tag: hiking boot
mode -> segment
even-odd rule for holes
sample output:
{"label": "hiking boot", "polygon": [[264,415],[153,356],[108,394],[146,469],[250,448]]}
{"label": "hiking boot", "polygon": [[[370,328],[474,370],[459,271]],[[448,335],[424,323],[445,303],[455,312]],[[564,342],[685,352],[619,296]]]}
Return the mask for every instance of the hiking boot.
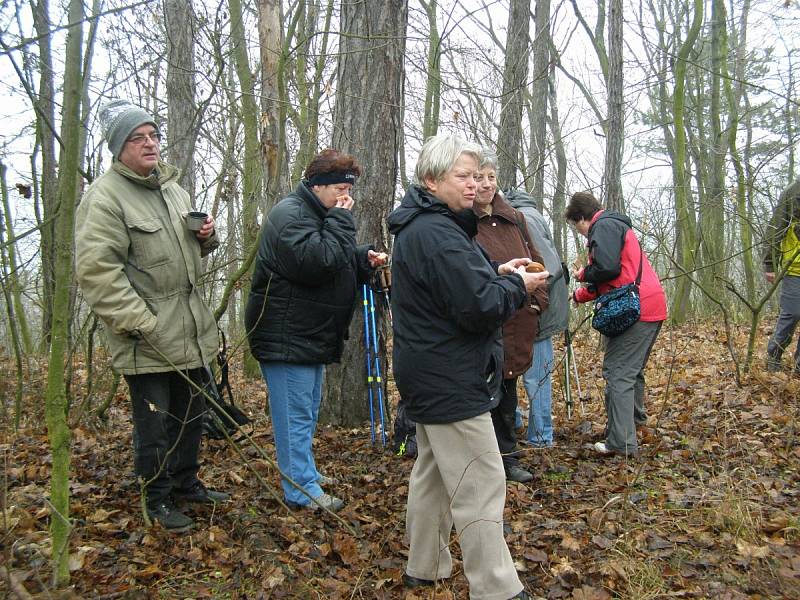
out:
{"label": "hiking boot", "polygon": [[506,480],[511,481],[522,483],[527,483],[533,479],[533,475],[528,471],[518,465],[514,465],[506,468]]}
{"label": "hiking boot", "polygon": [[780,354],[767,353],[766,368],[768,372],[780,372],[782,369],[782,363]]}
{"label": "hiking boot", "polygon": [[231,496],[225,492],[221,492],[208,489],[202,482],[196,481],[192,486],[186,489],[182,489],[178,488],[173,490],[173,497],[177,500],[193,503],[220,503],[228,501]]}
{"label": "hiking boot", "polygon": [[411,576],[404,572],[402,579],[404,586],[408,588],[413,588],[430,586],[434,586],[434,581],[415,577]]}
{"label": "hiking boot", "polygon": [[344,502],[340,498],[324,493],[315,499],[316,503],[312,502],[304,505],[289,501],[286,502],[287,506],[295,510],[300,509],[309,509],[313,511],[318,511],[324,508],[332,512],[337,512],[344,507]]}
{"label": "hiking boot", "polygon": [[159,522],[162,526],[168,530],[177,532],[189,530],[194,524],[194,521],[189,517],[176,508],[174,504],[165,501],[160,503],[153,508],[148,508],[147,513],[151,520]]}
{"label": "hiking boot", "polygon": [[521,591],[521,592],[509,599],[510,600],[532,600],[531,596],[524,590]]}

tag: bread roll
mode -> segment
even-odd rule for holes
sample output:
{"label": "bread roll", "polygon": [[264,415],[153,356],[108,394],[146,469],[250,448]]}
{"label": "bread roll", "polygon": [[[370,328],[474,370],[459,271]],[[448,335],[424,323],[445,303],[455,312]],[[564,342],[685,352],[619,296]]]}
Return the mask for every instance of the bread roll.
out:
{"label": "bread roll", "polygon": [[534,273],[543,272],[545,269],[544,265],[538,262],[533,262],[525,266],[525,270],[529,273]]}

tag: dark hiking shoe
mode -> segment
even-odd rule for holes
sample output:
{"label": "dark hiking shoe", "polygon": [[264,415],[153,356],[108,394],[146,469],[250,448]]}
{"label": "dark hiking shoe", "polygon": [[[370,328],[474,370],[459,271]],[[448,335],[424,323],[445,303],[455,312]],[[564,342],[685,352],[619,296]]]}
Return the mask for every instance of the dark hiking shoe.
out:
{"label": "dark hiking shoe", "polygon": [[507,468],[506,471],[506,480],[511,481],[522,483],[526,483],[533,480],[533,475],[528,471],[518,465],[514,465]]}
{"label": "dark hiking shoe", "polygon": [[768,353],[767,355],[766,368],[768,372],[778,372],[782,370],[782,361],[780,355],[772,354]]}
{"label": "dark hiking shoe", "polygon": [[193,503],[221,503],[230,500],[230,494],[225,493],[208,489],[202,482],[196,481],[189,489],[173,489],[173,497],[177,500]]}
{"label": "dark hiking shoe", "polygon": [[526,592],[524,590],[519,593],[508,600],[532,600],[531,596]]}
{"label": "dark hiking shoe", "polygon": [[147,508],[148,515],[152,521],[159,522],[165,528],[171,531],[179,532],[188,530],[194,525],[194,521],[175,507],[171,502],[161,502],[153,508]]}
{"label": "dark hiking shoe", "polygon": [[415,577],[411,576],[406,573],[404,573],[402,578],[404,586],[408,588],[413,588],[430,586],[434,586],[434,581]]}

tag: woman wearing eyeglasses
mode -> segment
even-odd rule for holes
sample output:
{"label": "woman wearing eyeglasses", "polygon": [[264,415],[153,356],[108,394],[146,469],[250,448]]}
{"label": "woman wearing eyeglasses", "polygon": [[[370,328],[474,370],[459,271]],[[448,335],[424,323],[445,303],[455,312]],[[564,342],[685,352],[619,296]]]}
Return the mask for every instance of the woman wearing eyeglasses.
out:
{"label": "woman wearing eyeglasses", "polygon": [[356,224],[352,212],[354,201],[350,194],[361,168],[353,156],[329,148],[314,157],[305,170],[303,181],[271,210],[263,224],[245,318],[251,352],[259,362],[267,386],[278,464],[284,477],[281,484],[289,506],[340,510],[344,504],[340,498],[324,492],[322,486],[336,483],[317,470],[312,449],[312,441],[319,413],[324,365],[340,361],[343,345],[354,310],[358,283],[366,282],[373,269],[385,263],[388,255],[376,252],[367,245],[356,245]]}

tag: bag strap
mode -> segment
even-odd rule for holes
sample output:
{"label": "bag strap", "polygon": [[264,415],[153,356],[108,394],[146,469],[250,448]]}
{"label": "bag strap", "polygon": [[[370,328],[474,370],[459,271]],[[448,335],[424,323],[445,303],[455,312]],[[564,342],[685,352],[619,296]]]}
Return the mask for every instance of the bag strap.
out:
{"label": "bag strap", "polygon": [[528,230],[524,215],[517,209],[513,209],[516,224],[520,231],[523,239],[528,249],[529,256],[532,260],[535,246],[532,241]]}
{"label": "bag strap", "polygon": [[641,246],[641,242],[639,242],[637,237],[637,241],[640,246],[640,260],[637,274],[636,278],[634,282],[636,288],[638,289],[641,279],[643,263],[643,250]]}
{"label": "bag strap", "polygon": [[235,404],[231,387],[229,380],[229,368],[227,354],[227,341],[224,331],[220,328],[218,328],[219,337],[221,338],[221,344],[217,356],[217,360],[220,372],[220,381],[218,385],[221,394],[223,389],[228,395],[229,403],[235,406]]}

